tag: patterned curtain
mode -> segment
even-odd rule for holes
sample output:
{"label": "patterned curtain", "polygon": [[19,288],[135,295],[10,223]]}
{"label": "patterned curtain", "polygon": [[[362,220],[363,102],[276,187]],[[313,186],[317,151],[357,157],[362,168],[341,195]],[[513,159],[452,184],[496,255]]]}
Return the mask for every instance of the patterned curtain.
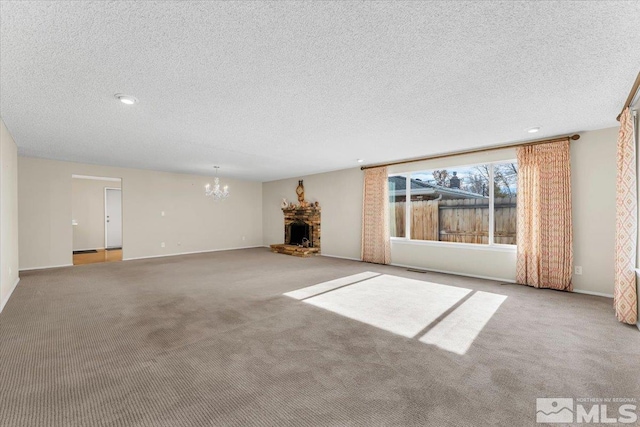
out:
{"label": "patterned curtain", "polygon": [[637,294],[635,269],[636,259],[637,231],[637,194],[636,153],[633,128],[634,122],[628,107],[620,117],[620,127],[617,145],[617,181],[616,204],[616,241],[615,264],[614,297],[614,305],[617,319],[622,322],[632,324],[637,323]]}
{"label": "patterned curtain", "polygon": [[362,261],[381,264],[390,264],[389,202],[388,176],[386,167],[365,169],[364,181],[362,235]]}
{"label": "patterned curtain", "polygon": [[518,175],[517,234],[517,262],[516,279],[518,283],[540,288],[548,288],[572,291],[573,250],[572,239],[572,220],[569,139],[557,142],[519,147],[517,151],[519,171]]}

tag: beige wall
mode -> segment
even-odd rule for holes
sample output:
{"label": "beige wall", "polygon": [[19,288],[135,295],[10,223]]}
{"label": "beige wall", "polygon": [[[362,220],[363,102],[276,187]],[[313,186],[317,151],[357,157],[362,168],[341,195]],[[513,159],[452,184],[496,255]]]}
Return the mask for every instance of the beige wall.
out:
{"label": "beige wall", "polygon": [[571,149],[573,217],[574,229],[574,265],[582,266],[583,272],[582,276],[573,275],[574,288],[583,291],[612,295],[614,275],[616,196],[616,156],[618,127],[581,133],[581,140],[572,142]]}
{"label": "beige wall", "polygon": [[[304,179],[305,195],[306,200],[312,202],[319,201],[321,208],[321,249],[323,254],[341,257],[360,259],[362,196],[362,184],[363,174],[359,167],[334,172],[312,175],[300,178]],[[298,184],[298,178],[267,182],[263,184],[263,215],[264,245],[284,242],[284,217],[280,205],[283,197],[290,202],[298,203],[295,191]]]}
{"label": "beige wall", "polygon": [[51,266],[69,265],[72,261],[72,174],[121,178],[123,193],[123,255],[125,259],[255,246],[262,245],[262,183],[222,178],[223,183],[229,184],[232,194],[230,198],[222,202],[216,202],[204,195],[204,185],[213,179],[210,177],[101,166],[23,157],[18,157],[19,183],[20,269],[41,268]]}
{"label": "beige wall", "polygon": [[[615,218],[615,173],[617,128],[581,133],[581,140],[571,142],[575,265],[583,266],[583,275],[574,277],[575,290],[607,295],[613,294],[613,265]],[[303,177],[308,199],[320,201],[322,208],[322,254],[355,258],[360,258],[362,188],[362,172],[358,168]],[[515,279],[515,251],[468,249],[393,241],[392,246],[392,263],[435,270],[511,281]],[[279,206],[282,196],[294,201],[297,178],[263,183],[264,244],[283,242],[283,216]],[[515,150],[511,149],[391,167],[389,173],[399,173],[419,169],[427,169],[437,167],[458,166],[511,159],[515,158]]]}
{"label": "beige wall", "polygon": [[18,263],[18,194],[17,147],[4,123],[0,118],[0,313],[4,307],[19,280],[18,273],[19,268]]}
{"label": "beige wall", "polygon": [[72,218],[77,224],[72,227],[73,233],[73,250],[102,249],[105,245],[105,224],[104,220],[105,198],[105,188],[120,188],[122,183],[114,181],[75,178],[72,181]]}
{"label": "beige wall", "polygon": [[[283,218],[280,204],[283,197],[295,202],[295,189],[298,178],[262,183],[225,180],[232,188],[232,197],[222,203],[215,203],[202,195],[202,187],[211,178],[186,175],[98,166],[19,157],[19,178],[20,269],[71,264],[72,247],[71,174],[116,177],[123,178],[123,237],[125,258],[131,258],[279,243],[283,241]],[[613,263],[615,220],[615,165],[617,128],[581,133],[581,140],[571,142],[575,264],[583,267],[583,275],[574,277],[575,290],[611,295],[613,291]],[[362,172],[357,168],[303,177],[308,201],[320,201],[322,209],[322,250],[325,255],[359,259],[361,238]],[[392,247],[392,263],[513,281],[515,275],[515,252],[440,247],[393,242]],[[389,172],[398,173],[416,168],[442,167],[510,159],[516,154],[512,151],[504,150],[483,155],[461,156],[443,161],[392,167]],[[160,248],[160,242],[165,242],[166,248]]]}

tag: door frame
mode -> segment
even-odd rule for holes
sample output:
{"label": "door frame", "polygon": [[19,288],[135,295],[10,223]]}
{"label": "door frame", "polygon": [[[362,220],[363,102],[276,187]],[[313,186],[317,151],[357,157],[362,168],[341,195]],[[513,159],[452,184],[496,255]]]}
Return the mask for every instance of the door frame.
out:
{"label": "door frame", "polygon": [[[107,190],[116,190],[120,191],[121,197],[121,241],[123,237],[122,226],[123,228],[122,221],[122,211],[123,213],[122,204],[122,188],[112,187],[104,187],[104,221],[105,229],[104,242],[105,252],[108,248],[108,244],[107,213]],[[122,243],[120,247],[123,247]]]}

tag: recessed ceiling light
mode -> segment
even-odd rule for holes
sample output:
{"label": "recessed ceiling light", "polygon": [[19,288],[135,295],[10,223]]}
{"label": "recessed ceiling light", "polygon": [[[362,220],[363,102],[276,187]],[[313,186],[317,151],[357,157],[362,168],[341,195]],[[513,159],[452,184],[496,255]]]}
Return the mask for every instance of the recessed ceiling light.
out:
{"label": "recessed ceiling light", "polygon": [[359,163],[363,163],[365,161],[362,159],[357,159],[358,164]]}
{"label": "recessed ceiling light", "polygon": [[535,133],[539,131],[540,131],[540,127],[534,127],[526,129],[527,132],[530,133]]}
{"label": "recessed ceiling light", "polygon": [[135,97],[123,94],[115,94],[114,96],[123,103],[127,105],[132,105],[138,102],[138,101]]}

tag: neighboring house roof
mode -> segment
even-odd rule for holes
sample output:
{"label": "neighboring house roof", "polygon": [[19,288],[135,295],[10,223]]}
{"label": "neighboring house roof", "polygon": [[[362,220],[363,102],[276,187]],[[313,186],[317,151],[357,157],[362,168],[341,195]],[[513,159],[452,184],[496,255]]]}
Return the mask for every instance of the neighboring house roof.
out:
{"label": "neighboring house roof", "polygon": [[[482,195],[460,189],[441,186],[416,179],[411,179],[411,195],[427,195],[436,198],[441,195],[445,198],[449,199],[462,198],[476,199],[488,197]],[[404,196],[406,193],[406,178],[402,176],[389,176],[389,183],[393,185],[390,188],[390,195],[397,196]],[[396,190],[391,190],[392,187]]]}
{"label": "neighboring house roof", "polygon": [[[394,185],[396,191],[403,190],[403,192],[406,188],[406,178],[402,176],[390,176],[388,181]],[[428,188],[438,187],[439,186],[430,185],[426,182],[419,180],[411,179],[411,190],[415,189]]]}

